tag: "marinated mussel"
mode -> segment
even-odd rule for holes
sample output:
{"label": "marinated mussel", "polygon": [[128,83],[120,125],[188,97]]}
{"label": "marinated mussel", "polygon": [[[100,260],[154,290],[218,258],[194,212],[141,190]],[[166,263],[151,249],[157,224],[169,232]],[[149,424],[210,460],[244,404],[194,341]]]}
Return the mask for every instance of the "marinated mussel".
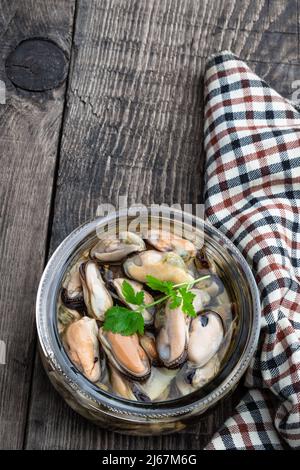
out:
{"label": "marinated mussel", "polygon": [[140,336],[140,343],[143,348],[147,354],[150,361],[153,366],[158,365],[159,365],[160,362],[158,352],[157,353],[156,339],[154,334],[148,331],[147,331],[143,334],[145,335]]}
{"label": "marinated mussel", "polygon": [[174,385],[175,389],[178,392],[183,395],[186,395],[195,391],[207,384],[210,380],[214,378],[218,372],[220,368],[220,361],[216,353],[203,367],[196,367],[188,361],[184,365],[177,375]]}
{"label": "marinated mussel", "polygon": [[151,400],[146,394],[145,395],[139,387],[139,385],[132,381],[126,379],[124,375],[120,374],[117,369],[110,365],[110,378],[113,391],[119,396],[126,399],[134,401],[141,401],[146,402]]}
{"label": "marinated mussel", "polygon": [[211,310],[199,315],[191,321],[190,326],[188,345],[188,360],[198,367],[204,366],[218,351],[222,343],[224,336],[224,330],[223,323],[219,315]]}
{"label": "marinated mussel", "polygon": [[186,262],[195,257],[197,252],[195,245],[191,241],[182,238],[176,235],[166,231],[160,230],[151,230],[147,238],[148,243],[150,243],[156,250],[164,252],[175,252]]}
{"label": "marinated mussel", "polygon": [[106,290],[105,284],[102,278],[97,264],[93,261],[89,261],[81,265],[79,269],[81,281],[82,282],[84,299],[87,310],[89,316],[98,320],[103,321],[105,312],[111,307],[113,306],[113,301],[111,296],[107,289]]}
{"label": "marinated mussel", "polygon": [[93,382],[96,382],[100,379],[101,373],[99,357],[99,342],[97,337],[98,333],[98,327],[95,320],[85,316],[81,319],[75,322],[70,324],[65,333],[63,338],[69,355],[71,359],[87,378]]}
{"label": "marinated mussel", "polygon": [[165,281],[170,281],[176,283],[191,282],[194,278],[189,272],[183,260],[177,253],[173,252],[164,253],[153,250],[148,250],[127,259],[123,265],[124,270],[127,276],[140,282],[146,282],[148,275],[155,277],[160,280]]}
{"label": "marinated mussel", "polygon": [[120,334],[109,331],[104,331],[104,329],[100,327],[99,334],[99,339],[110,363],[123,374],[129,378],[139,381],[144,380],[150,375],[151,367],[149,359],[146,353],[140,344],[138,335],[136,334],[129,336],[124,336]]}
{"label": "marinated mussel", "polygon": [[62,301],[65,306],[73,310],[77,310],[82,311],[84,308],[84,303],[83,290],[79,272],[79,268],[83,261],[77,262],[69,272],[66,277],[64,281],[61,296]]}
{"label": "marinated mussel", "polygon": [[123,231],[125,232],[120,232],[119,236],[114,238],[112,237],[101,239],[99,241],[91,250],[90,253],[91,258],[97,260],[101,262],[114,262],[119,261],[123,259],[130,254],[136,252],[142,251],[146,249],[145,244],[142,238],[136,234],[131,232]]}
{"label": "marinated mussel", "polygon": [[186,359],[188,342],[188,332],[189,320],[185,315],[180,307],[173,309],[170,308],[171,301],[168,301],[166,305],[165,312],[162,318],[162,323],[160,326],[156,341],[156,344],[159,357],[164,366],[171,369],[179,367]]}
{"label": "marinated mussel", "polygon": [[59,333],[62,333],[66,328],[68,326],[72,323],[80,319],[81,319],[81,315],[77,310],[73,310],[68,308],[64,305],[63,304],[58,307],[58,325]]}

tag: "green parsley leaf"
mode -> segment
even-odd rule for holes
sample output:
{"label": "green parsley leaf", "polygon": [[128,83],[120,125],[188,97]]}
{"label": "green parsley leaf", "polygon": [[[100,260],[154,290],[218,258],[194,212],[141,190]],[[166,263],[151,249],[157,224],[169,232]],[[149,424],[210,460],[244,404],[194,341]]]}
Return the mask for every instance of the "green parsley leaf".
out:
{"label": "green parsley leaf", "polygon": [[151,288],[152,290],[159,291],[167,295],[168,295],[172,294],[173,290],[173,283],[169,281],[162,281],[152,276],[148,275],[147,274],[146,279],[147,286]]}
{"label": "green parsley leaf", "polygon": [[122,293],[126,301],[131,304],[138,305],[142,305],[144,301],[144,292],[140,291],[136,293],[130,283],[125,280],[124,280],[122,284]]}
{"label": "green parsley leaf", "polygon": [[139,305],[145,304],[144,303],[144,291],[140,291],[135,294],[136,296],[136,303],[134,304]]}
{"label": "green parsley leaf", "polygon": [[173,292],[170,298],[171,298],[171,301],[169,305],[170,309],[174,309],[179,308],[182,302],[182,297],[179,295],[174,291]]}
{"label": "green parsley leaf", "polygon": [[140,333],[138,334],[143,335],[144,331],[144,320],[142,314],[139,312],[127,309],[127,308],[119,306],[114,306],[106,311],[105,316],[103,327],[104,331],[110,331],[121,334],[125,336],[129,336],[135,333]]}
{"label": "green parsley leaf", "polygon": [[188,315],[192,317],[196,317],[196,312],[193,305],[193,301],[195,297],[195,294],[190,291],[189,291],[187,287],[182,287],[178,289],[180,294],[182,298],[182,311]]}

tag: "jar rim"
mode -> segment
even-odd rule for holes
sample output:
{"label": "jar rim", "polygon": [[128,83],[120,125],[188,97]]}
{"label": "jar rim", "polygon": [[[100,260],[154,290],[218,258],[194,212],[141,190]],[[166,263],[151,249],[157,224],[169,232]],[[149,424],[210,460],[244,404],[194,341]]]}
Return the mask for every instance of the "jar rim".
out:
{"label": "jar rim", "polygon": [[[208,231],[220,240],[226,249],[239,265],[247,281],[252,301],[252,326],[248,335],[246,343],[239,359],[223,380],[206,395],[199,398],[199,390],[185,396],[168,401],[144,403],[124,399],[106,393],[87,379],[73,366],[62,345],[53,321],[57,319],[54,315],[47,316],[49,300],[54,301],[54,289],[58,289],[63,275],[66,271],[61,268],[67,265],[80,243],[96,230],[98,224],[106,224],[128,215],[128,209],[123,209],[103,217],[98,217],[79,226],[65,238],[52,255],[46,266],[39,285],[36,304],[36,320],[39,342],[44,354],[49,360],[52,366],[61,376],[71,389],[82,394],[88,400],[101,408],[117,415],[129,415],[143,417],[161,418],[179,416],[193,411],[210,407],[226,395],[240,379],[246,370],[255,351],[260,333],[260,317],[261,311],[259,293],[253,274],[247,262],[235,245],[219,230],[214,227],[211,223],[196,216],[179,210],[161,207],[160,210],[161,218],[170,213],[179,216],[184,214],[184,220],[191,224],[196,223],[201,226],[204,232]],[[192,399],[197,395],[198,399]]]}

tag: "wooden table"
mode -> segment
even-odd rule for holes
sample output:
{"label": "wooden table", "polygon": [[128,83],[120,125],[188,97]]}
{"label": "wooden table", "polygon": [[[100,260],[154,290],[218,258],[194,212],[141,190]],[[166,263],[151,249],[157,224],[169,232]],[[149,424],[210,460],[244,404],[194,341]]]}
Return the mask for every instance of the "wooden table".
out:
{"label": "wooden table", "polygon": [[47,258],[70,231],[93,216],[99,203],[108,202],[116,204],[120,195],[128,195],[128,203],[196,203],[202,201],[204,156],[202,148],[203,131],[203,73],[207,57],[218,50],[230,49],[247,61],[251,67],[286,97],[291,97],[294,81],[300,78],[299,42],[299,6],[296,0],[0,0],[0,78],[6,86],[6,104],[0,104],[1,206],[1,229],[0,338],[7,346],[6,365],[0,365],[0,448],[53,449],[198,449],[203,447],[231,410],[233,400],[222,403],[207,417],[200,420],[199,425],[180,434],[151,438],[141,438],[118,435],[95,427],[74,413],[55,392],[42,370],[36,348],[35,301],[37,286]]}

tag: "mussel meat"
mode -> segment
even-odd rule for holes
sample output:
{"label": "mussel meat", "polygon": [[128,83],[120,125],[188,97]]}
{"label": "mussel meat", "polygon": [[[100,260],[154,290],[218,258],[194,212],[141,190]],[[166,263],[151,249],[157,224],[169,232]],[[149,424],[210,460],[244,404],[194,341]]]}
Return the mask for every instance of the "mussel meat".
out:
{"label": "mussel meat", "polygon": [[216,354],[220,347],[224,337],[224,329],[221,317],[216,312],[208,311],[193,319],[190,324],[188,347],[188,360],[196,366],[201,367],[203,366]]}
{"label": "mussel meat", "polygon": [[77,310],[81,311],[84,309],[84,305],[83,290],[79,273],[79,268],[83,261],[78,261],[68,273],[63,283],[63,286],[61,294],[61,298],[64,305],[69,308],[73,310]]}
{"label": "mussel meat", "polygon": [[224,292],[224,286],[220,279],[215,275],[211,275],[210,278],[204,280],[199,283],[201,287],[201,289],[205,291],[212,299],[216,299],[218,296]]}
{"label": "mussel meat", "polygon": [[64,342],[66,346],[68,354],[70,358],[89,380],[96,382],[100,379],[101,371],[99,357],[99,342],[97,337],[98,333],[98,328],[95,320],[86,316],[75,322],[70,324],[65,333],[64,338]]}
{"label": "mussel meat", "polygon": [[130,254],[135,252],[139,252],[145,250],[146,248],[145,244],[142,238],[138,235],[134,233],[125,231],[119,233],[118,237],[114,238],[110,237],[102,239],[91,249],[90,253],[90,257],[97,260],[101,262],[114,262],[119,261],[123,259]]}
{"label": "mussel meat", "polygon": [[106,290],[105,284],[101,276],[97,263],[93,261],[88,261],[80,266],[80,275],[83,288],[84,298],[85,303],[87,310],[89,316],[98,320],[103,321],[105,313],[109,308],[113,306],[113,301],[111,296],[107,289]]}
{"label": "mussel meat", "polygon": [[61,304],[58,309],[58,318],[59,332],[62,333],[66,327],[70,325],[73,322],[81,319],[81,315],[77,310],[73,310]]}
{"label": "mussel meat", "polygon": [[147,275],[153,276],[162,281],[171,281],[175,283],[192,282],[194,278],[189,273],[183,260],[177,253],[171,252],[164,253],[153,250],[148,250],[127,259],[123,266],[125,272],[127,276],[141,282],[147,282]]}
{"label": "mussel meat", "polygon": [[107,355],[109,362],[123,374],[133,380],[140,381],[145,380],[149,377],[151,370],[151,366],[147,355],[143,348],[140,346],[138,335],[134,334],[130,336],[124,336],[120,334],[109,331],[106,331],[102,328],[100,328],[98,337]]}
{"label": "mussel meat", "polygon": [[184,395],[188,394],[202,387],[212,379],[217,373],[220,367],[220,362],[217,355],[215,355],[202,367],[196,367],[189,362],[186,362],[185,364],[177,375],[175,383],[177,388],[183,396]]}
{"label": "mussel meat", "polygon": [[193,305],[196,312],[197,313],[204,309],[209,303],[210,301],[210,297],[208,293],[198,288],[193,288],[189,290],[195,295],[195,296],[193,300]]}
{"label": "mussel meat", "polygon": [[197,389],[202,387],[216,376],[220,368],[220,361],[217,354],[211,358],[203,367],[199,367],[194,370],[194,373],[192,377],[192,385]]}
{"label": "mussel meat", "polygon": [[151,230],[147,239],[148,243],[152,245],[156,250],[163,252],[175,252],[186,262],[195,257],[197,251],[195,245],[190,241],[186,239],[181,238],[170,232],[157,230]]}
{"label": "mussel meat", "polygon": [[151,376],[144,382],[136,385],[141,393],[148,397],[151,401],[156,400],[163,400],[167,398],[171,382],[176,375],[178,370],[171,370],[164,368],[151,367]]}
{"label": "mussel meat", "polygon": [[147,354],[149,359],[154,366],[159,364],[159,358],[158,353],[156,347],[156,342],[154,334],[148,331],[146,331],[144,335],[140,336],[140,343],[143,348]]}
{"label": "mussel meat", "polygon": [[150,401],[150,398],[146,395],[139,389],[139,385],[126,379],[123,374],[122,376],[115,367],[110,366],[110,379],[113,392],[117,395],[123,398],[135,401],[141,401],[145,402]]}
{"label": "mussel meat", "polygon": [[164,366],[171,369],[179,367],[186,359],[188,340],[188,328],[189,320],[185,315],[180,307],[173,309],[170,308],[171,301],[169,300],[166,305],[164,313],[161,317],[161,323],[156,340],[156,345],[159,357]]}

